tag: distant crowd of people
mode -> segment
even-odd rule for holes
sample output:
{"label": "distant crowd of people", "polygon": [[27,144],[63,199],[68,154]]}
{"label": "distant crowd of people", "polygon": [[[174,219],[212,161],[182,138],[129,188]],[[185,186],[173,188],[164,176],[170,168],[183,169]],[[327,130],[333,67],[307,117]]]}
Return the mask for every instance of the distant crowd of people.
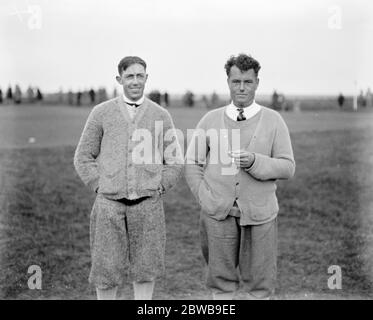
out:
{"label": "distant crowd of people", "polygon": [[33,87],[29,86],[26,91],[27,92],[23,93],[19,85],[17,83],[13,89],[11,85],[9,85],[5,93],[4,94],[1,88],[0,89],[0,104],[4,104],[2,103],[9,104],[13,103],[15,104],[28,103],[32,103],[39,102],[43,100],[43,96],[40,89],[37,87]]}
{"label": "distant crowd of people", "polygon": [[[96,90],[92,88],[84,90],[62,92],[62,88],[57,94],[48,94],[48,102],[52,103],[65,104],[72,106],[93,105],[109,100],[110,96],[104,86]],[[45,98],[39,88],[30,86],[23,92],[20,86],[17,83],[13,88],[10,84],[5,92],[0,88],[0,104],[17,104],[26,103],[30,104],[43,101]],[[286,100],[285,95],[274,90],[271,96],[271,101],[269,106],[275,110],[282,111],[289,111],[297,106]],[[210,96],[202,95],[197,101],[200,101],[201,105],[208,109],[219,107],[222,101],[217,93],[213,92]],[[149,99],[165,107],[170,107],[170,96],[168,92],[161,93],[159,90],[153,90],[147,95]],[[373,107],[373,95],[369,87],[365,93],[361,90],[357,98],[355,96],[357,107]],[[182,105],[188,107],[193,107],[196,105],[196,98],[192,91],[187,90],[181,98]],[[340,92],[336,100],[339,107],[342,109],[346,102],[346,97]],[[112,93],[112,98],[118,95],[116,87]]]}
{"label": "distant crowd of people", "polygon": [[[365,95],[362,89],[357,98],[357,99],[356,103],[358,108],[363,107],[373,107],[373,95],[370,88],[369,87],[366,91]],[[342,108],[344,105],[346,100],[345,96],[341,93],[340,93],[337,98],[337,102],[339,107]]]}
{"label": "distant crowd of people", "polygon": [[101,87],[97,90],[91,89],[83,91],[79,90],[75,92],[70,90],[65,94],[61,89],[58,95],[58,99],[59,103],[64,104],[66,103],[71,106],[76,105],[76,106],[87,105],[92,105],[100,103],[107,100],[109,97],[105,87]]}
{"label": "distant crowd of people", "polygon": [[165,107],[169,107],[170,101],[168,92],[164,92],[163,95],[160,91],[156,90],[152,90],[148,95],[148,98],[156,103]]}
{"label": "distant crowd of people", "polygon": [[271,107],[275,110],[285,110],[285,111],[289,110],[290,106],[287,102],[284,94],[280,93],[279,93],[275,90],[273,91],[271,102]]}
{"label": "distant crowd of people", "polygon": [[[57,93],[52,93],[47,95],[47,102],[51,104],[66,104],[72,106],[95,105],[110,99],[110,94],[108,94],[105,87],[101,87],[96,90],[92,88],[88,90],[81,90],[75,91],[69,90],[64,92],[61,88]],[[20,86],[16,84],[13,89],[11,85],[4,93],[0,87],[0,104],[10,104],[33,103],[42,101],[45,98],[38,87],[28,87],[25,92],[22,91]],[[148,94],[148,98],[157,103],[165,107],[169,107],[170,101],[168,92],[164,92],[163,94],[156,89]],[[116,87],[111,94],[113,98],[118,95]]]}

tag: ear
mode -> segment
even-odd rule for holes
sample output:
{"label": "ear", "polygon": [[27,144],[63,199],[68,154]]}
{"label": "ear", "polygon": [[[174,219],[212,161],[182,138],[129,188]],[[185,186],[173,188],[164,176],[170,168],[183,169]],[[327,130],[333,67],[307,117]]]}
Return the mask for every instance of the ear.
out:
{"label": "ear", "polygon": [[118,83],[122,85],[123,83],[122,82],[122,78],[120,76],[116,76],[116,79]]}
{"label": "ear", "polygon": [[148,74],[146,74],[145,79],[145,83],[148,79]]}

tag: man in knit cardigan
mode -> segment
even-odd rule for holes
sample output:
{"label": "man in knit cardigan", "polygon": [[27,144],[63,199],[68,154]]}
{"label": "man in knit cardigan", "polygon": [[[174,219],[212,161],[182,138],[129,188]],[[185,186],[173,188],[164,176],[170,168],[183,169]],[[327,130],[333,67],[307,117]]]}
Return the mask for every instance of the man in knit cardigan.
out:
{"label": "man in knit cardigan", "polygon": [[147,78],[145,61],[138,57],[129,56],[122,59],[119,64],[117,80],[123,88],[123,95],[102,103],[94,107],[88,118],[75,153],[74,164],[77,172],[84,183],[97,194],[90,218],[90,236],[92,263],[89,282],[95,285],[98,299],[115,299],[118,287],[127,272],[133,282],[135,299],[152,299],[155,278],[163,274],[166,234],[162,195],[175,185],[182,170],[183,158],[171,116],[165,109],[144,97],[144,89]]}
{"label": "man in knit cardigan", "polygon": [[294,175],[295,163],[289,133],[286,125],[279,113],[258,104],[255,100],[255,93],[259,83],[258,74],[261,65],[253,58],[245,54],[241,54],[236,57],[232,56],[225,65],[232,102],[227,106],[208,112],[199,122],[187,150],[185,172],[187,181],[194,195],[201,205],[200,226],[202,253],[208,265],[207,285],[212,291],[213,299],[232,299],[239,284],[238,268],[245,287],[246,299],[267,299],[273,295],[275,287],[277,252],[277,215],[279,208],[275,192],[277,179],[288,179]]}

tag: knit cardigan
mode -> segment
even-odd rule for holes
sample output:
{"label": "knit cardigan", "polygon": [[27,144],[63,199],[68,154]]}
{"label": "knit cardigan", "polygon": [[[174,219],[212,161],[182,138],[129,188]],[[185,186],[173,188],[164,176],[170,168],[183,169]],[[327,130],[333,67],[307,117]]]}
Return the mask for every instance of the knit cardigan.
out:
{"label": "knit cardigan", "polygon": [[[183,157],[172,119],[168,111],[150,100],[146,98],[133,119],[131,119],[122,96],[120,96],[95,106],[89,115],[75,152],[74,165],[78,174],[84,183],[92,190],[110,199],[135,199],[143,197],[156,195],[160,188],[166,191],[175,185],[181,173],[183,165]],[[171,152],[166,152],[171,147]]]}
{"label": "knit cardigan", "polygon": [[250,169],[244,170],[242,168],[232,167],[232,162],[228,165],[220,159],[217,163],[212,163],[211,159],[216,159],[215,154],[228,154],[229,143],[226,135],[218,134],[218,143],[212,143],[208,132],[215,129],[219,132],[227,129],[224,122],[225,107],[208,112],[200,121],[195,132],[188,147],[186,158],[185,175],[192,192],[200,204],[203,210],[216,220],[222,220],[226,218],[235,201],[241,210],[240,225],[261,224],[276,218],[279,208],[276,193],[276,179],[289,179],[294,175],[295,164],[291,142],[287,126],[279,113],[263,106],[260,116],[252,138],[246,149],[255,154],[255,160]]}

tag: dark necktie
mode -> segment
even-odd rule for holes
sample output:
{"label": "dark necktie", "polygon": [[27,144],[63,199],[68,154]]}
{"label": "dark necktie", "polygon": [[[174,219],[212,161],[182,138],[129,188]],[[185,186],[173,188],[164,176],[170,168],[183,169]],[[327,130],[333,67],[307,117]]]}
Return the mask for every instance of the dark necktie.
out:
{"label": "dark necktie", "polygon": [[241,121],[246,120],[246,117],[244,115],[244,109],[242,108],[237,108],[237,110],[239,113],[237,117],[237,121]]}
{"label": "dark necktie", "polygon": [[127,105],[133,106],[137,107],[141,105],[140,104],[132,103],[128,103],[126,102]]}

